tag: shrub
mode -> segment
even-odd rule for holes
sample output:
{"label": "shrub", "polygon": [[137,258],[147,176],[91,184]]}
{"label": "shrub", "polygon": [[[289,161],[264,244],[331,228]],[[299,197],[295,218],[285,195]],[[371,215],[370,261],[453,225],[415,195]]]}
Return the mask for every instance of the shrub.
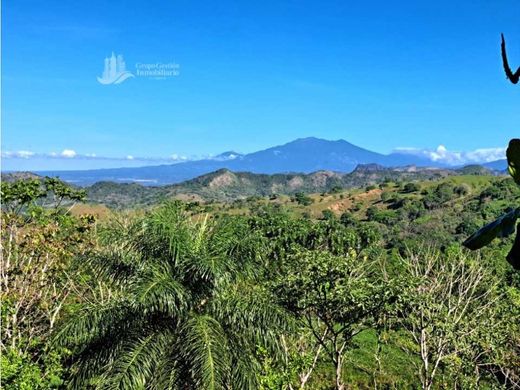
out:
{"label": "shrub", "polygon": [[419,192],[421,188],[419,184],[411,182],[404,185],[403,190],[404,192],[408,193]]}
{"label": "shrub", "polygon": [[292,198],[292,201],[304,206],[307,206],[315,202],[314,201],[314,200],[308,196],[301,192],[297,192]]}

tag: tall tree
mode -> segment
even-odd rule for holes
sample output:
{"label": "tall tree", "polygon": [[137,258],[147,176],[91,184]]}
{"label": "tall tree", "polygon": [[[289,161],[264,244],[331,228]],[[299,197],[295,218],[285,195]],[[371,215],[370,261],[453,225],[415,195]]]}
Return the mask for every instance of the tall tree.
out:
{"label": "tall tree", "polygon": [[110,230],[106,237],[110,245],[104,250],[85,259],[92,268],[96,277],[112,281],[114,289],[108,301],[87,306],[65,324],[56,336],[56,342],[74,349],[75,372],[72,383],[73,387],[84,388],[89,384],[105,388],[193,389],[256,388],[260,365],[256,353],[259,345],[275,357],[279,351],[278,334],[288,326],[286,312],[276,305],[272,296],[254,280],[261,265],[257,243],[244,227],[233,219],[213,220],[206,218],[191,219],[178,203],[169,203],[133,223]]}
{"label": "tall tree", "polygon": [[[400,318],[401,324],[409,333],[415,343],[415,350],[420,360],[418,371],[423,390],[432,389],[443,370],[451,363],[466,357],[466,362],[472,362],[473,366],[471,372],[472,386],[479,386],[480,373],[483,368],[496,365],[497,361],[482,361],[483,357],[489,354],[500,345],[499,340],[505,322],[514,323],[518,321],[518,310],[509,312],[509,318],[500,315],[498,308],[505,298],[500,291],[498,282],[485,267],[457,251],[444,254],[434,250],[424,249],[418,252],[411,252],[402,258],[403,268],[403,277],[408,278],[408,287],[401,296],[404,309]],[[461,372],[453,374],[452,379],[456,378]]]}
{"label": "tall tree", "polygon": [[311,335],[316,345],[315,356],[304,374],[299,377],[302,389],[313,370],[320,353],[325,354],[334,366],[336,389],[343,390],[346,386],[343,375],[345,353],[352,345],[352,340],[358,333],[374,324],[374,320],[385,310],[387,304],[392,300],[393,290],[378,277],[374,263],[367,259],[357,255],[352,249],[349,255],[338,256],[325,251],[315,250],[305,250],[290,257],[279,281],[277,289],[279,297],[286,307],[296,314],[301,320],[301,324]]}

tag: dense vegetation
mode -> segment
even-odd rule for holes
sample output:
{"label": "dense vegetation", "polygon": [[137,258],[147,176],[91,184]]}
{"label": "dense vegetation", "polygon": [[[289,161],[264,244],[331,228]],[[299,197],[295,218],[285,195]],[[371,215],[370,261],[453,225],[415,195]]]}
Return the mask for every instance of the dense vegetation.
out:
{"label": "dense vegetation", "polygon": [[[481,166],[469,166],[454,170],[410,167],[400,168],[387,168],[374,164],[358,166],[352,173],[343,173],[328,171],[320,171],[308,174],[297,173],[285,174],[258,174],[246,172],[232,172],[226,169],[222,169],[178,184],[161,186],[146,186],[136,183],[99,182],[85,188],[90,202],[118,208],[141,207],[153,205],[173,197],[187,201],[207,201],[228,202],[253,196],[259,196],[294,195],[298,193],[315,193],[340,191],[342,189],[356,188],[387,181],[403,180],[407,181],[424,180],[436,180],[443,177],[458,175],[491,175],[491,171]],[[3,181],[38,177],[29,173],[2,174]]]}
{"label": "dense vegetation", "polygon": [[518,388],[520,384],[520,274],[504,260],[514,240],[494,240],[477,254],[462,248],[461,242],[487,222],[497,219],[520,201],[520,189],[511,178],[473,174],[418,181],[392,176],[364,188],[344,188],[336,183],[317,195],[298,190],[287,196],[268,194],[230,202],[216,202],[168,200],[145,209],[110,211],[97,218],[88,215],[90,205],[80,204],[86,194],[55,180],[29,179],[2,183],[2,387],[8,389],[88,388],[119,389],[284,389],[421,388],[425,389]]}

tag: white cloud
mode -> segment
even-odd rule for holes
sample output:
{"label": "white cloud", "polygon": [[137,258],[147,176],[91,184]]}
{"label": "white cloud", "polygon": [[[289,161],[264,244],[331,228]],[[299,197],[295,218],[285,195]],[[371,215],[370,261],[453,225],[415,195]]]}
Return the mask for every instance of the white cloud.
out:
{"label": "white cloud", "polygon": [[[189,159],[185,156],[180,155],[173,153],[170,157],[171,160],[178,161],[185,161]],[[198,158],[194,158],[191,160],[196,159]]]}
{"label": "white cloud", "polygon": [[61,152],[61,156],[67,158],[72,158],[76,157],[77,153],[74,150],[70,149],[65,149]]}
{"label": "white cloud", "polygon": [[483,148],[470,151],[449,151],[444,145],[440,145],[435,149],[424,149],[404,147],[394,149],[394,152],[413,155],[431,160],[433,162],[441,163],[453,166],[468,164],[476,164],[489,162],[504,159],[505,157],[506,148]]}
{"label": "white cloud", "polygon": [[20,151],[4,151],[1,153],[1,157],[4,158],[19,158],[28,159],[36,155],[34,154],[36,153],[29,151],[22,150]]}
{"label": "white cloud", "polygon": [[28,158],[32,157],[35,153],[30,151],[20,151],[16,152],[18,157],[24,158]]}
{"label": "white cloud", "polygon": [[65,149],[60,152],[37,153],[30,151],[1,151],[0,153],[1,157],[5,159],[9,158],[28,159],[32,158],[47,159],[77,159],[94,160],[121,161],[133,161],[147,163],[145,164],[156,163],[177,162],[200,159],[197,157],[187,157],[182,155],[174,154],[168,157],[156,157],[128,155],[120,156],[102,156],[92,153],[81,154],[72,149]]}

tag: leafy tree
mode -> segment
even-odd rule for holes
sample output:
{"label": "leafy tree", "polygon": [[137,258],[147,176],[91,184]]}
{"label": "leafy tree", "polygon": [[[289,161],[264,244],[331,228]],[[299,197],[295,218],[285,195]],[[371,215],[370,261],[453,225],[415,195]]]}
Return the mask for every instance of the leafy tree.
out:
{"label": "leafy tree", "polygon": [[388,191],[383,191],[381,194],[381,199],[383,202],[387,202],[391,200],[393,197],[393,196],[392,192]]}
{"label": "leafy tree", "polygon": [[342,192],[343,188],[341,186],[335,185],[334,187],[333,185],[329,192],[331,194],[337,194]]}
{"label": "leafy tree", "polygon": [[454,188],[452,184],[448,183],[440,183],[434,190],[427,193],[423,200],[425,207],[430,210],[441,207],[445,203],[453,199],[454,192]]}
{"label": "leafy tree", "polygon": [[[415,351],[419,356],[421,363],[418,368],[419,376],[423,389],[430,389],[434,387],[443,367],[447,367],[454,364],[464,356],[478,350],[480,357],[497,347],[497,330],[503,325],[494,308],[504,298],[499,291],[497,281],[486,269],[457,251],[452,251],[443,255],[435,250],[423,249],[417,252],[409,252],[401,259],[403,264],[402,275],[406,280],[407,289],[400,295],[403,311],[400,320],[401,325],[408,331],[415,343]],[[490,365],[490,361],[483,361],[476,358],[465,380],[471,379],[471,386],[478,387],[480,376],[475,373]],[[518,322],[518,309],[514,318],[509,320]],[[454,378],[461,373],[457,372]]]}
{"label": "leafy tree", "polygon": [[56,336],[57,345],[69,346],[73,351],[75,364],[72,386],[83,388],[92,385],[105,388],[214,389],[235,388],[255,388],[261,368],[256,352],[259,345],[275,357],[279,351],[279,333],[288,327],[287,314],[274,303],[274,299],[265,288],[255,282],[262,264],[258,242],[248,234],[240,220],[226,218],[215,221],[204,217],[194,221],[188,218],[179,203],[165,205],[126,227],[108,231],[106,248],[85,259],[98,277],[111,282],[115,289],[109,300],[86,306],[66,322]]}
{"label": "leafy tree", "polygon": [[357,223],[357,219],[354,217],[352,213],[345,211],[347,212],[342,213],[340,217],[340,222],[345,226],[353,226]]}
{"label": "leafy tree", "polygon": [[326,210],[322,210],[322,218],[325,220],[332,220],[336,219],[336,217],[334,213],[329,209],[324,209]]}
{"label": "leafy tree", "polygon": [[457,195],[462,196],[469,195],[467,194],[471,193],[471,188],[468,184],[464,183],[460,185],[459,185],[454,188],[454,191]]}
{"label": "leafy tree", "polygon": [[13,182],[2,182],[0,186],[0,195],[2,199],[2,207],[6,212],[17,215],[24,211],[30,210],[31,207],[42,206],[49,208],[59,209],[63,202],[72,203],[85,200],[86,194],[84,190],[75,189],[58,179],[47,177],[41,180],[37,179],[18,180]]}
{"label": "leafy tree", "polygon": [[403,191],[407,193],[419,192],[421,189],[420,185],[417,183],[410,182],[406,184],[405,184],[403,188]]}
{"label": "leafy tree", "polygon": [[[73,300],[73,291],[85,291],[76,279],[70,267],[74,257],[84,252],[92,243],[91,229],[95,221],[92,216],[74,217],[59,206],[65,203],[71,203],[83,198],[84,193],[56,180],[48,178],[44,180],[25,180],[1,183],[2,202],[1,225],[2,250],[0,264],[0,298],[2,302],[1,316],[2,386],[6,389],[43,389],[59,387],[65,370],[61,365],[61,357],[67,352],[63,349],[49,349],[47,342],[56,324]],[[46,207],[42,207],[43,202],[47,202]]]}
{"label": "leafy tree", "polygon": [[311,251],[303,251],[291,257],[277,285],[277,294],[285,306],[301,319],[303,325],[310,330],[317,346],[316,351],[323,350],[334,367],[336,389],[341,390],[345,388],[343,373],[344,356],[348,348],[352,346],[353,337],[369,326],[385,307],[392,297],[392,289],[377,280],[371,263],[367,260],[361,260],[352,250],[350,256],[335,256],[327,252]]}
{"label": "leafy tree", "polygon": [[313,203],[314,201],[313,199],[301,192],[297,192],[293,197],[292,200],[303,206],[307,206]]}

